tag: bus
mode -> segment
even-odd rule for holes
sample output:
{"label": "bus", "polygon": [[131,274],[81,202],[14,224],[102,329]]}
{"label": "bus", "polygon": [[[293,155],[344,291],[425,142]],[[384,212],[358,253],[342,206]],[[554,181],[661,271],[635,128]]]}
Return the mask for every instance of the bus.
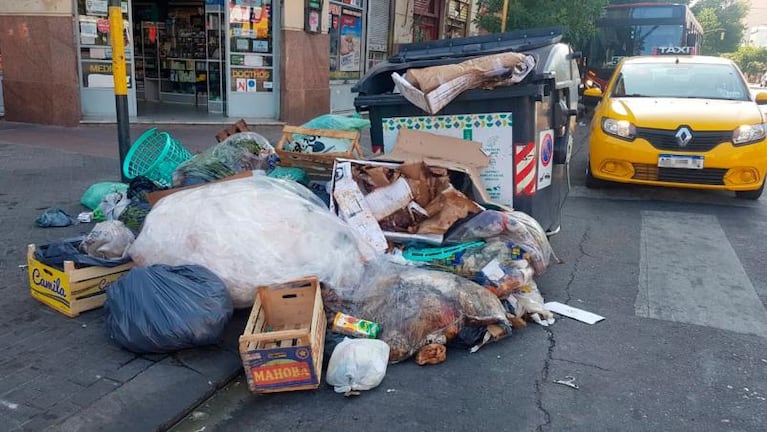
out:
{"label": "bus", "polygon": [[588,55],[584,60],[585,72],[582,82],[585,88],[597,86],[605,88],[617,64],[621,58],[630,56],[671,54],[692,55],[699,53],[703,37],[703,29],[688,6],[684,4],[654,3],[631,3],[629,4],[611,5],[604,8],[602,17],[596,22],[597,32],[590,44]]}

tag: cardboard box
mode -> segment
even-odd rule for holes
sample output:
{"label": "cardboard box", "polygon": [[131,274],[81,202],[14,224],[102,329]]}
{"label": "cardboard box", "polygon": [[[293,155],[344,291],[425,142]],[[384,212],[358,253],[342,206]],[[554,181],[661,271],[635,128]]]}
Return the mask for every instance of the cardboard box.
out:
{"label": "cardboard box", "polygon": [[[459,64],[436,66],[420,69],[414,69],[413,74],[418,74],[417,79],[412,79],[409,71],[406,78],[394,72],[391,76],[398,91],[411,103],[432,115],[437,113],[459,95],[468,90],[476,88],[482,88],[491,89],[498,86],[515,84],[523,80],[535,67],[535,61],[532,56],[511,52],[506,52],[468,60]],[[415,83],[420,83],[422,87],[416,87]]]}
{"label": "cardboard box", "polygon": [[480,81],[475,76],[469,75],[460,76],[442,84],[435,89],[427,93],[423,92],[408,82],[405,78],[394,72],[392,78],[398,91],[410,102],[424,111],[430,114],[436,114],[449,103],[459,95],[465,91],[475,87]]}
{"label": "cardboard box", "polygon": [[180,187],[157,191],[147,194],[147,199],[150,205],[153,206],[161,199],[167,196],[179,191],[201,187],[209,184],[238,179],[254,176],[252,171],[245,171],[213,182],[195,185]]}
{"label": "cardboard box", "polygon": [[325,333],[327,326],[318,279],[314,277],[307,277],[279,284],[258,287],[253,308],[245,329],[239,340],[239,349],[250,391],[254,393],[267,393],[300,390],[316,389],[321,383]]}
{"label": "cardboard box", "polygon": [[108,267],[92,266],[78,269],[72,261],[65,261],[63,271],[43,263],[35,259],[36,245],[29,244],[27,257],[30,292],[32,297],[69,317],[76,317],[83,312],[101,307],[106,299],[105,287],[122,276],[135,265],[131,262],[115,267]]}
{"label": "cardboard box", "polygon": [[495,113],[443,115],[435,116],[386,117],[382,119],[384,153],[390,153],[393,149],[400,131],[404,129],[417,129],[438,135],[480,142],[483,152],[489,156],[490,162],[488,166],[479,169],[479,173],[492,201],[513,208],[514,196],[514,171],[513,114],[509,112],[497,112]]}
{"label": "cardboard box", "polygon": [[[395,169],[408,162],[424,162],[428,165],[447,169],[453,172],[465,175],[471,185],[470,190],[462,190],[469,198],[481,205],[490,205],[495,208],[505,209],[505,207],[492,202],[479,175],[479,170],[489,164],[489,157],[483,152],[480,143],[449,137],[445,137],[425,132],[403,129],[400,133],[395,147],[391,153],[379,156],[373,160],[357,160],[337,159],[335,171],[341,174],[340,178],[335,177],[331,183],[331,189],[335,198],[335,192],[339,185],[345,188],[355,188],[361,197],[362,193],[354,181],[347,182],[343,177],[351,178],[351,167],[355,165],[378,166]],[[382,231],[386,239],[399,242],[417,240],[432,244],[441,244],[443,236],[435,234],[414,234]],[[347,202],[333,199],[330,204],[331,211],[340,215],[355,211],[349,207]],[[367,224],[364,229],[370,232],[376,231]],[[381,230],[376,221],[377,230]]]}

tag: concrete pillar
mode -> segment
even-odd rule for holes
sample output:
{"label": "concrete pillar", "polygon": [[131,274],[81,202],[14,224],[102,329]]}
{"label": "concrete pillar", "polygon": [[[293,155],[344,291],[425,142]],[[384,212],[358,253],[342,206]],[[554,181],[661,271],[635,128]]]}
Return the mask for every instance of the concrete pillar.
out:
{"label": "concrete pillar", "polygon": [[2,79],[5,114],[5,120],[13,121],[70,126],[80,124],[80,105],[73,4],[72,0],[48,0],[44,1],[28,0],[0,1],[0,52],[2,52],[4,73]]}
{"label": "concrete pillar", "polygon": [[319,115],[328,113],[330,109],[329,66],[329,37],[327,33],[328,0],[324,1],[324,9],[322,13],[322,32],[317,34],[304,32],[304,0],[283,0],[283,16],[281,32],[280,67],[281,90],[280,119],[288,124],[296,125],[301,124]]}

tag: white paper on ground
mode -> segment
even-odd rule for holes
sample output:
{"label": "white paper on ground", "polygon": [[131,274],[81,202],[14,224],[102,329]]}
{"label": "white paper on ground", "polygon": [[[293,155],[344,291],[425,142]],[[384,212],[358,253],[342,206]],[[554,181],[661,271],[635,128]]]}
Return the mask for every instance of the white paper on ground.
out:
{"label": "white paper on ground", "polygon": [[558,302],[548,302],[543,305],[549,311],[575,319],[588,324],[594,324],[605,319],[605,317],[580,309]]}

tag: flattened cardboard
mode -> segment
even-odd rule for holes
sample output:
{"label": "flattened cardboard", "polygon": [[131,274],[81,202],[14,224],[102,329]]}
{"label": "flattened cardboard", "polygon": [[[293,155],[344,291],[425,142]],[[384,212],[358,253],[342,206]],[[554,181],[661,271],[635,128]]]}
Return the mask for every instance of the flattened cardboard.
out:
{"label": "flattened cardboard", "polygon": [[481,203],[493,203],[479,174],[480,169],[488,166],[490,162],[489,156],[483,152],[482,145],[478,142],[443,136],[415,130],[400,129],[394,149],[390,153],[376,157],[375,160],[387,161],[404,163],[409,162],[423,161],[428,164],[467,174],[472,181],[474,197]]}
{"label": "flattened cardboard", "polygon": [[[487,193],[479,174],[479,169],[489,164],[489,158],[482,150],[480,143],[456,138],[441,136],[424,132],[403,129],[392,152],[378,157],[373,160],[362,160],[336,159],[335,163],[334,172],[338,172],[340,165],[344,163],[374,167],[399,168],[410,162],[424,162],[429,165],[467,174],[471,181],[475,201],[479,204],[490,204],[498,208],[506,208],[492,202]],[[431,244],[440,245],[444,236],[435,234],[415,234],[388,232],[384,231],[385,237],[392,241],[412,241],[416,240]],[[332,199],[329,208],[336,214],[341,213]],[[331,190],[335,190],[337,178],[331,181]]]}

